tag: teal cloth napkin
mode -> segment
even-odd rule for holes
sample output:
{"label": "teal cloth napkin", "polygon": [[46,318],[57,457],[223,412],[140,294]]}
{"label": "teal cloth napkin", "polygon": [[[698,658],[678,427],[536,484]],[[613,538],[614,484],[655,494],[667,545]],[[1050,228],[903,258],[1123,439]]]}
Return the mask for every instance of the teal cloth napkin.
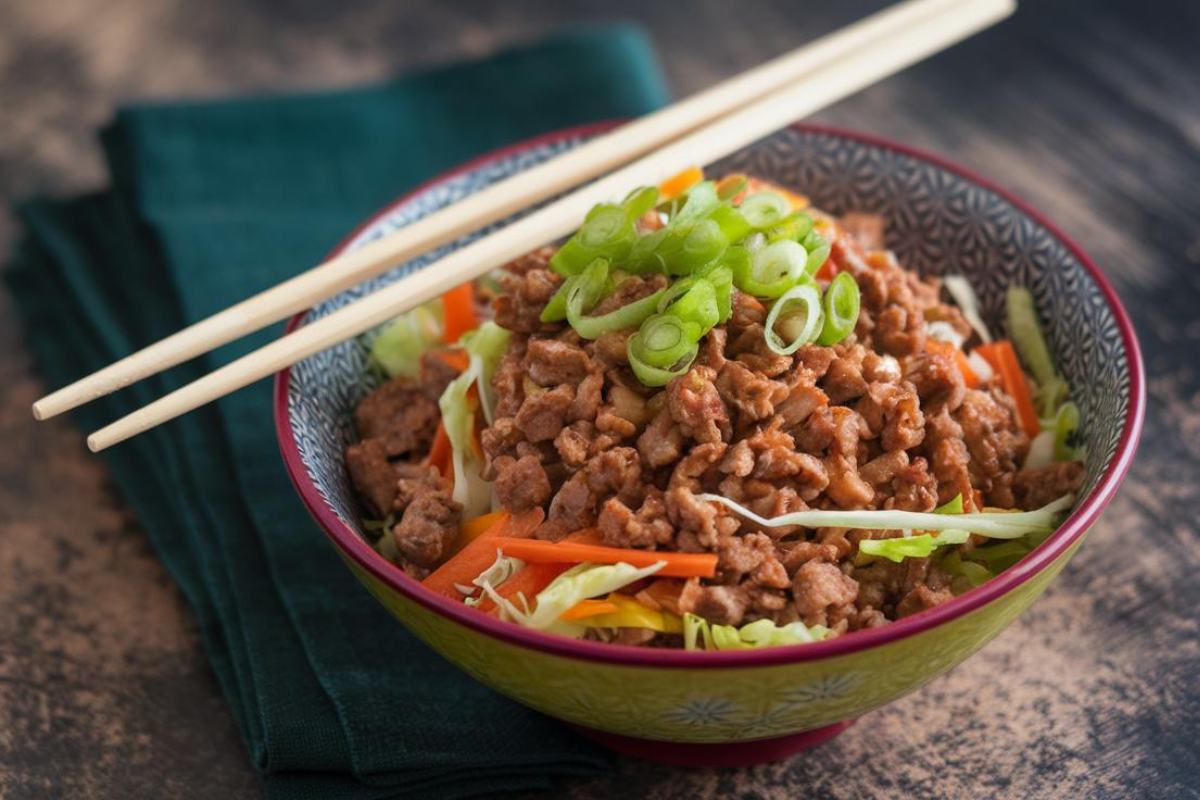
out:
{"label": "teal cloth napkin", "polygon": [[[34,199],[17,209],[27,231],[5,273],[48,383],[59,386],[319,261],[356,223],[413,185],[477,154],[548,130],[601,119],[641,115],[668,97],[648,42],[636,29],[615,26],[572,31],[486,60],[424,72],[371,88],[326,94],[142,106],[121,110],[102,138],[113,182],[110,190],[65,201]],[[547,787],[552,776],[595,773],[606,768],[607,756],[551,720],[491,692],[462,674],[402,629],[357,583],[304,511],[285,476],[273,432],[270,387],[266,381],[108,451],[102,457],[193,610],[216,675],[269,798],[457,797]],[[279,326],[77,411],[82,428],[95,428],[280,334]]]}

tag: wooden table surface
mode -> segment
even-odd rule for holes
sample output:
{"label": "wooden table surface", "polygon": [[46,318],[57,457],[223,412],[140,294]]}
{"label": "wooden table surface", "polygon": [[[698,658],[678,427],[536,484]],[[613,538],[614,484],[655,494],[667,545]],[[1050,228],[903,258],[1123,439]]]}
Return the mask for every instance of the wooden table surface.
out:
{"label": "wooden table surface", "polygon": [[[554,796],[684,798],[765,797],[1200,797],[1200,529],[1200,376],[1200,11],[1194,2],[1028,0],[1014,20],[820,115],[819,120],[881,134],[945,155],[1015,190],[1081,242],[1116,285],[1136,323],[1148,363],[1149,410],[1140,455],[1122,490],[1078,556],[1043,599],[983,651],[943,678],[861,721],[832,743],[782,763],[730,771],[688,771],[623,760],[612,778],[564,781]],[[5,295],[0,299],[0,797],[255,797],[259,790],[200,646],[191,615],[75,428],[65,419],[35,428],[27,407],[43,391]],[[483,3],[245,0],[0,1],[0,196],[6,203],[33,191],[78,192],[104,180],[93,132],[122,100],[343,85],[483,52],[567,23],[617,18],[641,21],[651,32],[675,92],[685,94],[882,6],[880,2],[558,2]],[[7,251],[16,235],[12,218],[0,218],[0,247]]]}

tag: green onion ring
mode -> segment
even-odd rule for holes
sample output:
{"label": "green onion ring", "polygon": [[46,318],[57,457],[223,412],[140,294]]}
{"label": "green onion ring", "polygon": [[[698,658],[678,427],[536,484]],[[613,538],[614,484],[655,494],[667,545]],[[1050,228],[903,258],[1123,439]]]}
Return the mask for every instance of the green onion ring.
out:
{"label": "green onion ring", "polygon": [[740,205],[739,210],[749,225],[753,228],[759,230],[776,226],[787,216],[790,210],[790,204],[786,198],[776,192],[762,191],[746,196]]}
{"label": "green onion ring", "polygon": [[676,364],[697,342],[690,335],[689,326],[680,318],[670,314],[659,314],[650,317],[643,322],[636,336],[636,341],[632,336],[628,347],[630,354],[644,364],[658,368],[666,368]]}
{"label": "green onion ring", "polygon": [[[790,355],[804,345],[812,341],[822,329],[822,319],[824,315],[821,309],[821,296],[816,286],[810,283],[802,283],[790,289],[777,299],[773,305],[766,320],[764,334],[767,345],[774,352],[780,355]],[[786,307],[799,303],[803,308],[803,324],[787,344],[776,332],[776,326]],[[797,316],[789,313],[785,319]]]}
{"label": "green onion ring", "polygon": [[855,329],[860,311],[860,293],[858,285],[849,273],[843,272],[836,276],[825,291],[824,302],[824,323],[817,341],[822,345],[829,346],[840,342]]}
{"label": "green onion ring", "polygon": [[641,352],[640,331],[630,336],[627,342],[627,353],[632,370],[642,383],[651,387],[657,387],[664,386],[674,378],[685,373],[690,367],[699,352],[699,344],[693,344],[676,364],[670,369],[655,367],[644,362],[638,357],[637,352]]}

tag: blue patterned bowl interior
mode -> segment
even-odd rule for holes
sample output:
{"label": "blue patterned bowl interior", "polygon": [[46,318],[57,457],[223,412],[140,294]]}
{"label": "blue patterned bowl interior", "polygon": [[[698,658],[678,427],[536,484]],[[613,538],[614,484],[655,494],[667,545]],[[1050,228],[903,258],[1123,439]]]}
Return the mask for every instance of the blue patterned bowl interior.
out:
{"label": "blue patterned bowl interior", "polygon": [[[1088,452],[1083,494],[1092,493],[1116,453],[1132,407],[1130,362],[1115,314],[1098,283],[1069,246],[1023,210],[994,191],[945,166],[882,144],[827,131],[787,129],[711,167],[709,174],[740,172],[764,177],[810,197],[816,206],[835,214],[856,211],[879,213],[887,220],[887,242],[904,266],[928,275],[964,274],[978,293],[985,319],[993,331],[1002,331],[1004,289],[1013,282],[1031,288],[1049,343],[1081,413],[1081,436]],[[368,347],[365,341],[350,341],[302,361],[291,370],[287,387],[288,423],[307,474],[324,502],[346,525],[362,534],[360,516],[343,462],[343,448],[354,440],[352,412],[360,397],[373,387],[366,365]],[[567,137],[516,150],[450,177],[403,200],[361,231],[345,247],[354,249],[483,188],[579,144],[580,137]],[[305,323],[324,316],[477,238],[484,231],[402,266],[313,308],[303,319]]]}

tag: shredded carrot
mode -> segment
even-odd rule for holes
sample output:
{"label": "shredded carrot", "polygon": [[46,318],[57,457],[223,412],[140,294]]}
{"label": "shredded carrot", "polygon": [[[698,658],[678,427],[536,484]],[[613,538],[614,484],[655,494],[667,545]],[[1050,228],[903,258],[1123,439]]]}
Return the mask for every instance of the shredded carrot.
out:
{"label": "shredded carrot", "polygon": [[562,562],[577,563],[585,562],[610,564],[617,563],[626,563],[639,568],[650,566],[660,561],[665,562],[665,566],[655,575],[674,577],[714,577],[718,560],[716,554],[699,554],[653,551],[617,548],[563,541],[558,543],[529,539],[502,538],[495,540],[495,545],[507,555],[535,563]]}
{"label": "shredded carrot", "polygon": [[452,446],[443,426],[440,421],[429,454],[429,465],[438,469],[441,474],[448,479],[453,480],[452,455]]}
{"label": "shredded carrot", "polygon": [[964,352],[959,348],[948,342],[928,338],[926,342],[926,348],[931,351],[938,351],[953,355],[957,367],[964,380],[965,385],[972,389],[978,388],[981,382],[978,376],[971,367]]}
{"label": "shredded carrot", "polygon": [[460,348],[455,348],[451,349],[445,349],[437,351],[439,357],[445,364],[461,373],[465,371],[469,366],[469,362],[470,356],[466,351]]}
{"label": "shredded carrot", "polygon": [[1007,340],[1000,340],[982,345],[975,349],[1001,377],[1006,390],[1015,402],[1022,427],[1029,437],[1036,436],[1040,431],[1040,425],[1032,400],[1030,389],[1011,342]]}
{"label": "shredded carrot", "polygon": [[478,327],[479,323],[474,304],[474,292],[472,283],[468,282],[446,292],[442,297],[444,324],[444,340],[448,343],[456,343],[463,334]]}
{"label": "shredded carrot", "polygon": [[659,186],[659,202],[670,200],[682,195],[692,187],[704,179],[703,171],[697,167],[691,167],[666,180]]}
{"label": "shredded carrot", "polygon": [[502,510],[497,511],[463,522],[459,527],[459,536],[466,542],[472,541],[480,536],[508,513]]}
{"label": "shredded carrot", "polygon": [[[520,592],[532,604],[536,595],[544,589],[556,578],[572,566],[568,563],[530,563],[499,586],[496,591],[501,597],[512,600]],[[571,533],[562,540],[577,543],[598,544],[603,540],[597,528],[590,528]],[[486,612],[495,608],[495,604],[490,597],[484,597],[478,608]]]}
{"label": "shredded carrot", "polygon": [[586,618],[603,614],[615,613],[619,611],[618,605],[604,600],[586,599],[581,601],[560,615],[561,620],[568,621]]}
{"label": "shredded carrot", "polygon": [[544,513],[540,507],[515,515],[505,513],[482,533],[423,580],[423,585],[436,592],[459,601],[464,595],[456,589],[456,584],[467,585],[496,561],[497,540],[519,540],[510,537],[528,536],[542,521]]}
{"label": "shredded carrot", "polygon": [[968,388],[975,389],[979,387],[981,383],[980,379],[970,365],[966,355],[961,348],[955,348],[954,354],[959,369]]}

